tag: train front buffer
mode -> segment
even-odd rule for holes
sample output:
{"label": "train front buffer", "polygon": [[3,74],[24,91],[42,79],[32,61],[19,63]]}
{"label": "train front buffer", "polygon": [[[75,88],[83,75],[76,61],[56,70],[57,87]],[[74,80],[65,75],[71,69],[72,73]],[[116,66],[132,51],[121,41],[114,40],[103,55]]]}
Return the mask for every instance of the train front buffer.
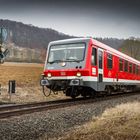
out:
{"label": "train front buffer", "polygon": [[[89,73],[88,70],[81,71],[77,70],[71,71],[72,72],[68,71],[55,71],[57,72],[51,71],[47,72],[45,71],[43,75],[42,73],[41,83],[40,83],[43,88],[43,91],[44,95],[48,96],[52,93],[56,94],[59,91],[64,91],[62,92],[68,96],[71,96],[72,93],[70,92],[77,92],[75,91],[75,90],[79,91],[80,89],[82,90],[83,85],[84,87],[83,75],[87,75]],[[51,91],[45,91],[45,88],[47,88]],[[62,76],[56,76],[54,75],[59,75],[59,74]],[[75,93],[77,94],[78,97],[79,92]],[[74,75],[72,76],[67,76],[69,75]]]}

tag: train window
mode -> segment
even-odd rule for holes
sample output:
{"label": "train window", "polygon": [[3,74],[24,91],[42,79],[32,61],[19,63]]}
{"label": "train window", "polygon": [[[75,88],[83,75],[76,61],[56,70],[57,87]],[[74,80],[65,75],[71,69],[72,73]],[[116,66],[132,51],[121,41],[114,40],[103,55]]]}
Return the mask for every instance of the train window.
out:
{"label": "train window", "polygon": [[102,67],[103,63],[102,60],[103,62],[103,52],[99,50],[98,54],[99,56],[99,68],[102,69],[103,65]]}
{"label": "train window", "polygon": [[97,49],[96,48],[92,48],[92,52],[91,61],[92,65],[95,66],[97,65]]}
{"label": "train window", "polygon": [[137,73],[136,72],[136,66],[137,65],[133,64],[133,74]]}
{"label": "train window", "polygon": [[139,72],[139,68],[137,64],[136,66],[136,73],[138,76]]}
{"label": "train window", "polygon": [[113,58],[112,60],[113,56],[112,55],[108,53],[107,56],[107,67],[108,69],[112,69],[113,65]]}
{"label": "train window", "polygon": [[119,59],[119,71],[123,71],[123,59]]}
{"label": "train window", "polygon": [[129,63],[129,72],[132,73],[132,63]]}
{"label": "train window", "polygon": [[124,71],[127,72],[128,70],[128,61],[125,60],[125,64]]}

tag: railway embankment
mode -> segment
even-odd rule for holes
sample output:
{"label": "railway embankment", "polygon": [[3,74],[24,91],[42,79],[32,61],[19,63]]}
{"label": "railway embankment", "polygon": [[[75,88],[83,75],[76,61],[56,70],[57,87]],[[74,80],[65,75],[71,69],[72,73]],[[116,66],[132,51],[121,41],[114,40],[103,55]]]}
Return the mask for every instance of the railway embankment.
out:
{"label": "railway embankment", "polygon": [[[136,106],[132,104],[136,102],[137,106],[137,110],[139,110],[140,96],[140,94],[129,96],[128,96],[124,96],[119,98],[115,98],[98,102],[94,102],[93,104],[86,104],[74,106],[58,109],[39,112],[34,113],[6,119],[0,120],[0,138],[8,140],[15,139],[21,140],[26,139],[30,140],[35,139],[43,140],[48,139],[57,139],[62,137],[66,135],[67,134],[71,134],[71,131],[79,132],[80,129],[81,131],[81,126],[86,127],[82,125],[84,125],[88,126],[89,122],[94,126],[93,128],[98,125],[97,124],[101,117],[101,121],[104,122],[103,125],[99,125],[104,132],[106,132],[106,130],[113,130],[113,123],[115,126],[116,122],[116,121],[111,122],[112,126],[109,126],[109,122],[106,124],[103,120],[107,119],[111,121],[112,120],[108,118],[112,115],[111,114],[114,116],[117,114],[124,114],[124,117],[117,119],[121,121],[117,124],[125,122],[125,116],[129,116],[131,122],[131,118],[135,118],[133,116],[133,111]],[[115,115],[114,111],[117,107],[118,112]],[[132,110],[129,115],[129,108]],[[128,111],[125,112],[125,107]],[[138,112],[139,111],[134,111],[134,112]],[[123,108],[123,104],[125,104],[124,106]],[[125,127],[124,125],[124,129],[125,131]],[[87,131],[90,129],[86,129]],[[138,134],[136,135],[136,139]],[[136,128],[136,125],[135,127],[132,128]],[[137,125],[137,123],[134,124]],[[88,127],[91,128],[91,126]],[[120,104],[120,109],[119,107]],[[113,108],[115,109],[110,109]]]}
{"label": "railway embankment", "polygon": [[116,106],[116,107],[105,110],[101,116],[95,118],[91,121],[83,125],[76,130],[69,133],[65,136],[60,139],[63,140],[74,140],[78,139],[83,140],[124,140],[139,140],[140,138],[140,102],[134,102],[130,103],[127,103],[119,105]]}

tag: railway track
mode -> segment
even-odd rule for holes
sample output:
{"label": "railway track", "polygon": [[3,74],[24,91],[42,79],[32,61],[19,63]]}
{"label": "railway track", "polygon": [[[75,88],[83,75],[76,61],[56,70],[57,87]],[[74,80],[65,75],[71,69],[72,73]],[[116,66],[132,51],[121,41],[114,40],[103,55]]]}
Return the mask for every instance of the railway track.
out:
{"label": "railway track", "polygon": [[119,98],[127,96],[132,96],[138,94],[140,94],[136,92],[137,93],[127,93],[121,94],[123,93],[119,94],[113,94],[105,97],[101,96],[99,96],[95,98],[91,99],[91,98],[84,99],[82,98],[78,98],[74,100],[70,99],[60,100],[56,101],[42,102],[37,103],[23,104],[15,105],[0,107],[0,119],[8,118],[10,117],[17,116],[21,115],[26,114],[37,112],[45,111],[55,109],[68,107],[78,105],[86,104],[90,104],[96,102],[102,101],[109,100],[116,98]]}

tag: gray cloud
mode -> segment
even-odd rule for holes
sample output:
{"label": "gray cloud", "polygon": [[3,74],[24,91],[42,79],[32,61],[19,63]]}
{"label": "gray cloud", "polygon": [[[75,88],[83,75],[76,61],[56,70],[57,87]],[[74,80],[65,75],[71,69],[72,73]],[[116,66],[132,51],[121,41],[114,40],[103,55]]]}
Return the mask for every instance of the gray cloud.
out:
{"label": "gray cloud", "polygon": [[140,1],[136,0],[130,0],[132,1],[124,0],[73,0],[69,1],[63,0],[27,0],[0,0],[0,17],[6,19],[10,19],[25,22],[23,23],[31,24],[42,27],[48,27],[53,28],[62,32],[74,35],[88,36],[109,37],[117,37],[119,38],[133,36],[140,37],[140,32],[139,28],[140,22]]}

